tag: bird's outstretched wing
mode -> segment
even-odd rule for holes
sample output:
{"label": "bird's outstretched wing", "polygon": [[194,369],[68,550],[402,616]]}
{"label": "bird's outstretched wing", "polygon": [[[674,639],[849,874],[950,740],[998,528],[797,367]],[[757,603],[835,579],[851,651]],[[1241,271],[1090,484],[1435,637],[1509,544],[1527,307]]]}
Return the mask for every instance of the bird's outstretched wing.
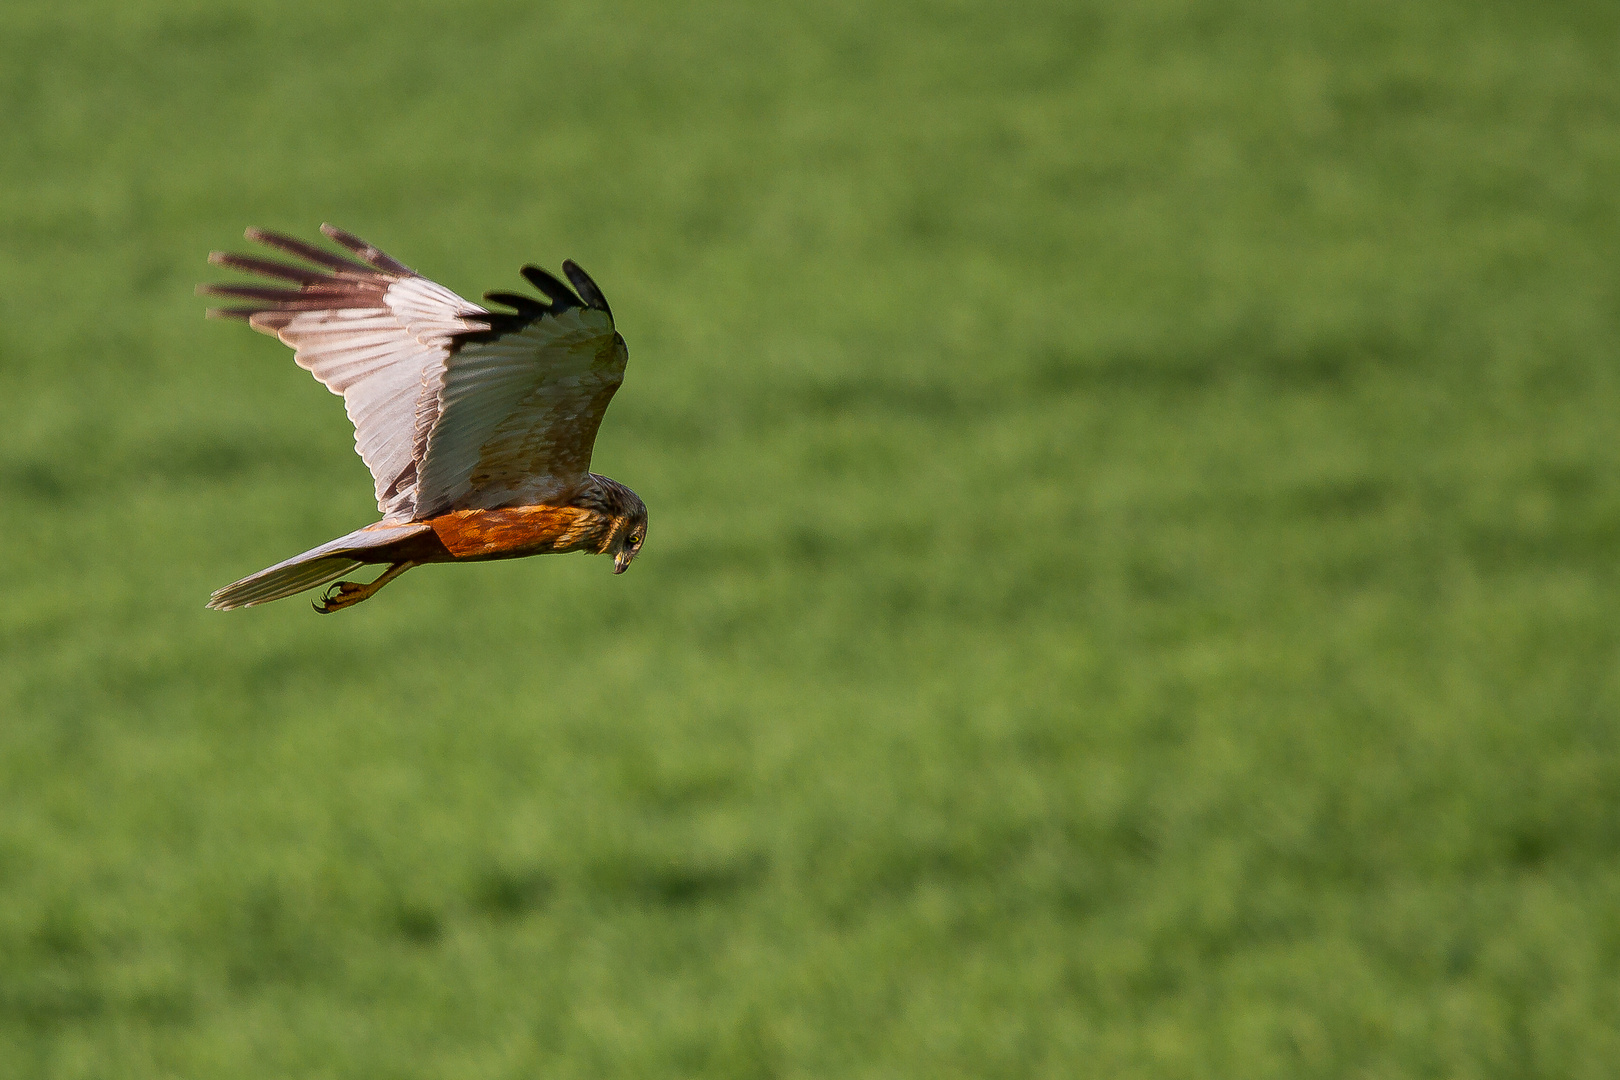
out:
{"label": "bird's outstretched wing", "polygon": [[296,288],[248,284],[202,285],[200,293],[261,302],[264,306],[209,309],[208,315],[243,318],[255,329],[277,337],[295,350],[295,361],[342,398],[355,430],[356,450],[373,475],[379,509],[389,518],[412,518],[416,509],[417,465],[434,417],[431,407],[455,333],[482,328],[487,324],[462,317],[483,314],[479,308],[348,233],[325,224],[321,231],[363,259],[363,264],[293,238],[258,229],[247,229],[246,238],[286,252],[315,265],[312,269],[255,257],[215,251],[209,262],[295,284]]}
{"label": "bird's outstretched wing", "polygon": [[575,264],[563,265],[578,294],[541,269],[525,266],[523,273],[548,300],[496,292],[486,297],[516,312],[491,312],[452,293],[347,232],[323,224],[322,232],[360,257],[360,263],[284,235],[248,229],[247,237],[295,255],[320,269],[216,251],[209,261],[298,285],[293,289],[252,284],[199,286],[201,293],[259,301],[263,306],[211,309],[209,315],[241,318],[295,348],[295,360],[343,399],[356,431],[356,449],[374,476],[379,509],[390,519],[420,520],[456,508],[489,507],[553,497],[585,479],[597,428],[623,373],[626,350],[599,289]]}
{"label": "bird's outstretched wing", "polygon": [[488,293],[484,299],[514,308],[515,314],[485,314],[488,329],[457,334],[442,379],[436,420],[428,439],[419,479],[419,504],[425,508],[494,507],[518,502],[539,503],[560,497],[587,478],[595,438],[606,408],[622,381],[628,353],[600,290],[575,263],[562,264],[579,295],[539,267],[525,266],[522,274],[551,301],[547,304],[513,293]]}

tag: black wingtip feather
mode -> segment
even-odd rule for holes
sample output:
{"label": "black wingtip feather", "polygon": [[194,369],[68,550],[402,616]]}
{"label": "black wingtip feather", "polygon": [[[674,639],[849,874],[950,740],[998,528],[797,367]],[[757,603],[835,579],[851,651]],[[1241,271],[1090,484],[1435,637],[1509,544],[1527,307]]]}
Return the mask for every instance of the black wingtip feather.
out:
{"label": "black wingtip feather", "polygon": [[599,287],[579,265],[571,260],[565,260],[562,265],[563,270],[588,307],[603,311],[611,317],[611,310]]}
{"label": "black wingtip feather", "polygon": [[531,264],[524,266],[521,270],[522,275],[533,285],[552,300],[558,309],[586,307],[581,300],[567,285],[544,269]]}
{"label": "black wingtip feather", "polygon": [[484,293],[484,300],[510,307],[526,317],[537,317],[550,313],[553,308],[530,297],[515,293],[500,291],[493,291]]}

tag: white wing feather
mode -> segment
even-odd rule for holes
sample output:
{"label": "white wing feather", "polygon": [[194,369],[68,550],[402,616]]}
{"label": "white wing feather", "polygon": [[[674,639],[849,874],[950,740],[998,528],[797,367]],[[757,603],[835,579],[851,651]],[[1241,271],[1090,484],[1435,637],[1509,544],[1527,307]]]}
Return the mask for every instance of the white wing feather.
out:
{"label": "white wing feather", "polygon": [[423,400],[436,396],[453,334],[478,329],[484,325],[457,317],[484,310],[425,278],[411,277],[392,283],[382,297],[383,306],[298,312],[273,331],[295,351],[295,360],[331,391],[344,397],[346,411],[355,429],[355,449],[373,475],[379,509],[389,518],[414,517],[418,419]]}

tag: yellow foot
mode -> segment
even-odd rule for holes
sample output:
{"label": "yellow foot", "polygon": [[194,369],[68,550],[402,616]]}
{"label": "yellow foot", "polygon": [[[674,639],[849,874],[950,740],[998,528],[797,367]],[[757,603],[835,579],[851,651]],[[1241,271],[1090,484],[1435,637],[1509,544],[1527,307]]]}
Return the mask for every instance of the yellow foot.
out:
{"label": "yellow foot", "polygon": [[367,584],[345,581],[338,582],[329,587],[320,600],[312,605],[317,613],[328,614],[355,605],[367,599],[390,581],[417,564],[407,561],[393,564],[373,581]]}
{"label": "yellow foot", "polygon": [[361,602],[371,596],[377,590],[371,585],[345,581],[340,581],[329,587],[319,600],[313,603],[314,610],[323,614],[329,614]]}

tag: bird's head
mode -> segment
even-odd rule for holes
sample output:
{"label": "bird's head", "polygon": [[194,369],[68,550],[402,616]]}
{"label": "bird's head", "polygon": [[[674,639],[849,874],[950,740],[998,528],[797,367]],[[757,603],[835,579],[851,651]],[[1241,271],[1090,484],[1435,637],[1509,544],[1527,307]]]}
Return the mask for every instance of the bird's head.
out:
{"label": "bird's head", "polygon": [[637,512],[626,515],[621,526],[616,530],[611,550],[614,555],[614,574],[620,574],[626,571],[644,544],[647,531],[648,518],[645,507],[641,506]]}
{"label": "bird's head", "polygon": [[592,473],[587,484],[575,497],[573,504],[592,511],[591,548],[599,554],[613,554],[615,562],[614,573],[623,573],[641,549],[647,532],[648,514],[645,504],[632,490],[612,479]]}

